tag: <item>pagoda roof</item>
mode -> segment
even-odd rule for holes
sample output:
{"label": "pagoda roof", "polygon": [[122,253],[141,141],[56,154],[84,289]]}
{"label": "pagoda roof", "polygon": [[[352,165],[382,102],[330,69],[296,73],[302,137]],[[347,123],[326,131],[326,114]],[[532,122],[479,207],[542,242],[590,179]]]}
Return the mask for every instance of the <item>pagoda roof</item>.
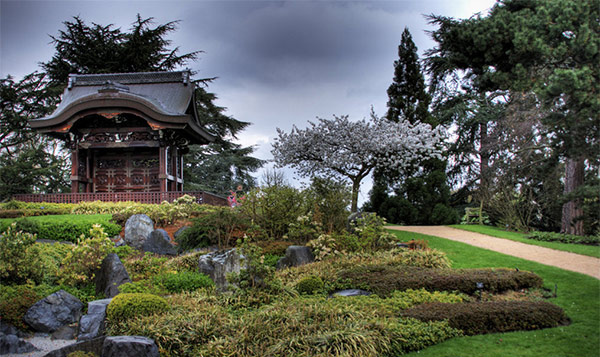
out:
{"label": "pagoda roof", "polygon": [[195,101],[195,84],[191,80],[191,73],[187,71],[174,71],[172,72],[151,72],[79,75],[81,74],[69,74],[69,81],[63,95],[62,100],[55,111],[49,116],[29,121],[30,126],[36,130],[57,136],[66,135],[77,120],[87,115],[96,114],[108,116],[124,113],[132,113],[144,118],[153,129],[174,129],[189,139],[191,143],[204,144],[214,141],[215,137],[206,131],[199,122]]}

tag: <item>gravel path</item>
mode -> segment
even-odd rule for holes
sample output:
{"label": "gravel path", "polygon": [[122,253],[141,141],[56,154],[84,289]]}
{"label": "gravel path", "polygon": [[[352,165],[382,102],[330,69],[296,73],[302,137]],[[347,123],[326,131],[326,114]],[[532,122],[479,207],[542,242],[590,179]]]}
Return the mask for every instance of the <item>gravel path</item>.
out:
{"label": "gravel path", "polygon": [[78,342],[75,340],[53,340],[46,334],[37,334],[36,336],[24,339],[31,343],[41,351],[38,351],[20,354],[7,354],[1,356],[3,357],[41,357],[45,355],[49,352],[63,347]]}
{"label": "gravel path", "polygon": [[485,235],[444,226],[388,226],[389,229],[419,233],[461,242],[478,247],[525,259],[571,271],[582,273],[600,279],[600,259],[582,255],[513,241],[506,239],[498,238]]}

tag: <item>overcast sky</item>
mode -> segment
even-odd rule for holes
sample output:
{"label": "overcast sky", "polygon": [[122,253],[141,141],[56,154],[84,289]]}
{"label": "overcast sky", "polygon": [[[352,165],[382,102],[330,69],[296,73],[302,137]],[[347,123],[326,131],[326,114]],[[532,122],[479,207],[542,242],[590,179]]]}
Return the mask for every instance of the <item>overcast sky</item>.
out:
{"label": "overcast sky", "polygon": [[[0,0],[0,74],[3,79],[9,74],[18,79],[38,69],[38,63],[50,60],[54,52],[50,37],[63,28],[63,22],[79,15],[86,23],[113,24],[126,32],[138,13],[144,18],[154,17],[156,25],[179,19],[178,29],[169,36],[173,46],[179,46],[182,53],[203,50],[200,59],[188,66],[197,73],[196,78],[219,77],[208,89],[219,97],[217,104],[228,108],[227,114],[241,120],[251,122],[252,126],[239,135],[239,141],[245,145],[256,145],[256,157],[270,159],[271,141],[276,135],[276,127],[289,131],[293,124],[303,129],[308,121],[316,117],[331,118],[333,114],[359,119],[368,116],[371,106],[379,116],[386,112],[387,89],[393,79],[393,63],[397,58],[397,50],[403,29],[408,27],[421,54],[435,45],[425,31],[435,29],[428,25],[424,15],[436,14],[458,18],[467,18],[478,12],[485,14],[493,4],[494,0],[412,0],[390,1],[211,1],[14,1]],[[366,181],[359,201],[366,200],[370,184]]]}

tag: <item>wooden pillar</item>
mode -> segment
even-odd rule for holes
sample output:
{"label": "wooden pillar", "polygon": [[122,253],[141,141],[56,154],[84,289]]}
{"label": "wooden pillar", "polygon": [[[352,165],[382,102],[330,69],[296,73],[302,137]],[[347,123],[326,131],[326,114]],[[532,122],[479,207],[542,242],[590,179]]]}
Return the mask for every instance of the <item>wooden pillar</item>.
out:
{"label": "wooden pillar", "polygon": [[72,162],[71,169],[71,193],[78,193],[79,191],[79,178],[78,174],[79,164],[79,152],[78,148],[76,148],[71,151],[71,164]]}
{"label": "wooden pillar", "polygon": [[166,147],[161,146],[159,149],[159,173],[158,177],[160,182],[160,191],[163,192],[167,192],[167,176],[166,155]]}

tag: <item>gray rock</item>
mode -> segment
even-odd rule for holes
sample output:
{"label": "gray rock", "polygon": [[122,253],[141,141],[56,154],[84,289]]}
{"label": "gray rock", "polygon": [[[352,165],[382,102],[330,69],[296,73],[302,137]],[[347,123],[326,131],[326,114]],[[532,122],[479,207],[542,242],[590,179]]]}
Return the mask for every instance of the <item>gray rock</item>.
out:
{"label": "gray rock", "polygon": [[305,246],[289,246],[286,250],[285,256],[279,259],[276,265],[276,269],[282,269],[288,267],[293,267],[302,265],[314,262],[314,256],[311,249]]}
{"label": "gray rock", "polygon": [[24,317],[23,320],[36,331],[50,333],[55,331],[61,327],[78,321],[81,315],[83,307],[83,303],[77,298],[63,290],[60,290],[37,302],[29,308]]}
{"label": "gray rock", "polygon": [[32,352],[39,350],[29,342],[19,338],[19,337],[14,334],[8,334],[6,335],[0,335],[0,355],[9,354],[19,354]]}
{"label": "gray rock", "polygon": [[92,352],[97,356],[101,356],[103,344],[106,337],[102,336],[94,339],[75,343],[50,352],[44,355],[44,357],[67,357],[71,353],[78,351],[86,352],[87,353]]}
{"label": "gray rock", "polygon": [[154,223],[147,215],[141,214],[137,214],[132,216],[126,221],[124,235],[124,239],[125,243],[137,249],[141,250],[143,244],[154,229]]}
{"label": "gray rock", "polygon": [[177,255],[177,249],[171,242],[170,238],[168,234],[164,229],[158,229],[153,231],[143,244],[141,249],[145,252],[150,252],[163,255]]}
{"label": "gray rock", "polygon": [[359,289],[347,289],[345,290],[337,291],[330,295],[330,297],[341,297],[360,296],[366,296],[371,295],[371,293],[367,291]]}
{"label": "gray rock", "polygon": [[101,357],[134,357],[138,356],[153,357],[159,357],[158,347],[153,340],[142,336],[109,336],[104,340]]}
{"label": "gray rock", "polygon": [[108,305],[113,299],[105,299],[88,302],[88,314],[83,316],[80,320],[77,339],[81,341],[93,339],[104,334],[105,327],[106,309]]}
{"label": "gray rock", "polygon": [[107,298],[111,298],[115,296],[119,293],[118,287],[125,283],[130,283],[131,280],[126,270],[117,254],[111,253],[104,258],[100,269],[97,273],[95,278],[96,290],[97,294],[103,293]]}
{"label": "gray rock", "polygon": [[111,239],[114,243],[116,248],[127,244],[125,243],[124,239],[119,235],[117,235]]}
{"label": "gray rock", "polygon": [[8,323],[1,320],[0,321],[0,334],[5,335],[17,335],[19,332],[17,328],[11,324]]}
{"label": "gray rock", "polygon": [[58,329],[51,334],[51,339],[54,340],[74,340],[77,333],[77,328],[75,327],[70,326],[66,325],[68,326],[63,326]]}
{"label": "gray rock", "polygon": [[226,290],[228,283],[225,276],[229,273],[239,273],[241,269],[241,258],[236,249],[233,249],[225,251],[219,251],[203,255],[199,257],[199,272],[208,275],[215,283],[218,290]]}

